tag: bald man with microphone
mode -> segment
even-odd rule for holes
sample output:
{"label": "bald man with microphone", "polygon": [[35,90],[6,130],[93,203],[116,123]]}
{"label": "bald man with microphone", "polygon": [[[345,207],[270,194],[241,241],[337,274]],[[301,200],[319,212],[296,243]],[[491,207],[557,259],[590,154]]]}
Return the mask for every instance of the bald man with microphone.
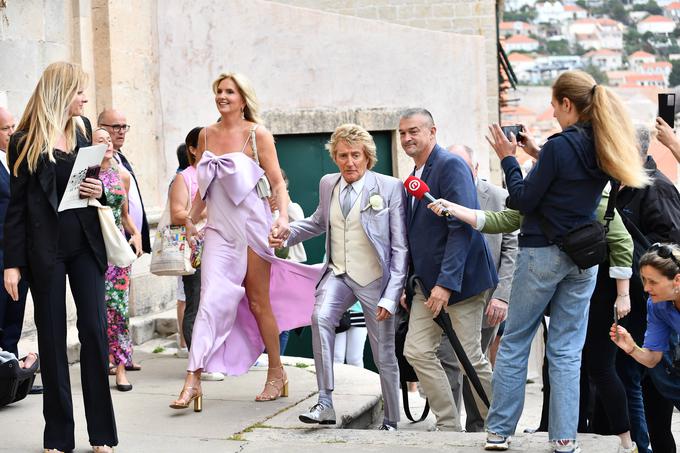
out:
{"label": "bald man with microphone", "polygon": [[[492,369],[481,349],[481,327],[486,302],[499,281],[491,254],[481,233],[454,218],[437,216],[427,208],[428,200],[409,195],[406,202],[406,222],[411,268],[408,275],[417,274],[430,294],[427,298],[418,287],[410,307],[409,328],[404,345],[404,356],[414,368],[435,417],[437,430],[462,431],[461,424],[446,374],[436,354],[442,338],[442,329],[433,320],[443,309],[450,315],[452,325],[489,399],[492,395],[491,381]],[[421,179],[429,186],[430,195],[436,199],[451,197],[459,204],[472,208],[479,209],[472,172],[463,159],[445,150],[436,143],[436,128],[431,113],[424,109],[409,109],[401,115],[398,130],[402,147],[408,156],[414,160],[415,168],[412,175]],[[488,409],[476,393],[475,398],[480,415],[485,419]]]}

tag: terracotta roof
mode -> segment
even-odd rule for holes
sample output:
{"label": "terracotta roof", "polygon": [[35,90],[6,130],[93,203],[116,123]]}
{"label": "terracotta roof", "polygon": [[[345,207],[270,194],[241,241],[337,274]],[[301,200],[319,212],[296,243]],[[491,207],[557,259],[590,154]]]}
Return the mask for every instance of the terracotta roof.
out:
{"label": "terracotta roof", "polygon": [[630,55],[629,58],[629,59],[634,58],[648,58],[650,57],[655,58],[655,55],[649,53],[641,50],[638,50]]}
{"label": "terracotta roof", "polygon": [[673,23],[675,22],[671,19],[663,16],[657,15],[651,15],[639,22],[642,23]]}
{"label": "terracotta roof", "polygon": [[550,106],[545,110],[541,113],[541,114],[537,116],[536,121],[539,122],[551,121],[553,118],[554,110],[552,106]]}
{"label": "terracotta roof", "polygon": [[602,19],[597,19],[597,23],[598,23],[603,26],[613,26],[622,25],[621,23],[610,18],[600,18]]}
{"label": "terracotta roof", "polygon": [[595,19],[589,18],[581,18],[583,19],[578,19],[574,21],[573,20],[573,24],[595,24],[599,22]]}
{"label": "terracotta roof", "polygon": [[537,114],[532,110],[522,106],[507,106],[500,109],[503,115],[527,116],[534,116]]}
{"label": "terracotta roof", "polygon": [[515,63],[524,62],[533,62],[534,60],[535,59],[527,55],[519,53],[511,53],[508,57],[508,59],[512,62],[517,62]]}
{"label": "terracotta roof", "polygon": [[511,43],[509,44],[530,43],[534,43],[538,44],[538,41],[532,38],[526,36],[520,35],[514,35],[514,36],[507,38],[505,41],[506,44]]}
{"label": "terracotta roof", "polygon": [[664,7],[664,9],[669,10],[680,10],[680,2],[672,2]]}
{"label": "terracotta roof", "polygon": [[578,5],[574,4],[566,4],[568,5],[564,5],[564,10],[567,11],[571,11],[575,12],[580,11],[585,11],[585,9],[584,9]]}
{"label": "terracotta roof", "polygon": [[678,164],[674,157],[668,148],[661,144],[658,140],[655,139],[650,142],[650,146],[648,150],[648,154],[651,154],[657,164],[657,168],[667,177],[673,182],[678,182]]}
{"label": "terracotta roof", "polygon": [[637,81],[657,81],[664,82],[664,78],[662,74],[647,74],[633,73],[626,76],[626,83],[633,83]]}
{"label": "terracotta roof", "polygon": [[521,24],[520,26],[524,29],[528,29],[531,27],[528,23],[520,21],[504,21],[499,23],[499,29],[503,30],[512,29],[516,28],[517,24]]}
{"label": "terracotta roof", "polygon": [[670,62],[662,61],[660,62],[651,62],[643,63],[642,66],[643,69],[665,68],[672,68],[672,64]]}

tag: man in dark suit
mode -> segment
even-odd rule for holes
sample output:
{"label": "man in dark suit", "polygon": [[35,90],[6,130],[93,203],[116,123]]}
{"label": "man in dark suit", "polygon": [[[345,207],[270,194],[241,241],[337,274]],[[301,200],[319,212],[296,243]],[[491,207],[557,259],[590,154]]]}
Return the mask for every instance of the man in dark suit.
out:
{"label": "man in dark suit", "polygon": [[[419,288],[414,296],[410,310],[408,333],[405,340],[404,355],[414,369],[436,417],[436,430],[461,430],[448,380],[436,353],[442,338],[442,330],[433,320],[443,309],[447,311],[464,349],[481,382],[488,397],[491,398],[491,367],[481,350],[481,333],[483,313],[490,293],[498,282],[495,265],[481,233],[457,220],[437,216],[427,208],[427,201],[408,196],[407,205],[407,229],[412,272],[421,278],[430,295],[427,300]],[[432,197],[453,200],[460,205],[479,209],[473,175],[464,160],[446,151],[436,143],[436,127],[430,113],[424,109],[411,109],[402,114],[399,124],[400,141],[405,152],[415,163],[414,173],[428,184]],[[479,397],[475,394],[479,413],[485,418],[488,410]]]}
{"label": "man in dark suit", "polygon": [[121,112],[113,109],[105,109],[98,115],[98,126],[108,131],[111,137],[115,152],[114,156],[119,164],[121,164],[129,171],[133,178],[135,184],[131,184],[128,196],[129,204],[129,211],[137,228],[141,232],[142,238],[142,249],[144,253],[151,253],[151,248],[148,223],[139,189],[137,178],[131,164],[121,150],[130,127],[127,123],[125,115]]}
{"label": "man in dark suit", "polygon": [[[4,288],[0,289],[0,344],[0,349],[10,352],[19,357],[17,345],[21,335],[23,323],[28,286],[25,280],[19,284],[19,300],[14,302]],[[4,253],[3,238],[4,223],[10,196],[10,179],[6,153],[10,138],[16,126],[14,118],[8,110],[0,107],[0,263],[2,262]]]}
{"label": "man in dark suit", "polygon": [[[518,244],[517,239],[517,232],[498,234],[487,234],[483,235],[491,252],[498,275],[499,281],[497,286],[489,295],[482,324],[481,337],[482,352],[486,354],[499,329],[499,325],[506,319]],[[474,398],[474,394],[468,379],[464,377],[450,342],[442,339],[438,354],[449,380],[457,410],[460,415],[462,398],[466,411],[466,419],[465,428],[467,432],[482,432],[484,428],[484,421],[477,410]],[[462,158],[466,163],[472,172],[476,187],[478,200],[481,210],[501,211],[506,208],[505,204],[508,194],[506,190],[478,177],[479,164],[473,149],[464,145],[454,145],[447,148],[450,152]]]}

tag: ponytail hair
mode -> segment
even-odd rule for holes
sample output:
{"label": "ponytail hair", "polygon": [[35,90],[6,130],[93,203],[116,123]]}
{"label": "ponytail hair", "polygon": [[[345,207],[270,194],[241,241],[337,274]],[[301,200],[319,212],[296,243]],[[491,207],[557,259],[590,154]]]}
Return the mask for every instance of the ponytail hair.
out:
{"label": "ponytail hair", "polygon": [[605,86],[598,85],[592,77],[584,71],[575,70],[564,72],[557,78],[552,87],[553,96],[560,104],[564,98],[569,99],[574,105],[579,115],[579,121],[588,122],[592,125],[594,138],[596,155],[599,167],[607,174],[627,186],[638,188],[643,187],[649,184],[649,178],[645,171],[638,149],[634,126],[626,109],[617,95]]}

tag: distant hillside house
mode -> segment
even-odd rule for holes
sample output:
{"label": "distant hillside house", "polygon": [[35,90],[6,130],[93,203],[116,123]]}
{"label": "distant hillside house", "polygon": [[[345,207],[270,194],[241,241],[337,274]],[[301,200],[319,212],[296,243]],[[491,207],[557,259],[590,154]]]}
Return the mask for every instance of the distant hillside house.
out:
{"label": "distant hillside house", "polygon": [[570,18],[570,13],[566,11],[563,4],[559,1],[543,1],[545,2],[536,3],[535,7],[537,14],[535,22],[537,23],[550,24],[558,24]]}
{"label": "distant hillside house", "polygon": [[669,77],[672,70],[672,63],[665,61],[661,61],[659,62],[655,62],[645,63],[641,65],[640,71],[644,74],[660,74],[664,77],[664,81],[667,86],[669,83]]}
{"label": "distant hillside house", "polygon": [[651,74],[631,73],[625,77],[625,83],[620,86],[625,87],[632,87],[636,86],[641,87],[650,87],[667,88],[667,83],[663,75],[664,74]]}
{"label": "distant hillside house", "polygon": [[604,71],[612,71],[621,68],[622,64],[622,56],[621,52],[615,51],[608,49],[591,50],[583,55],[584,60]]}
{"label": "distant hillside house", "polygon": [[507,53],[515,52],[519,51],[528,52],[532,52],[537,50],[539,46],[539,42],[532,38],[526,36],[520,35],[515,35],[502,41],[503,47]]}
{"label": "distant hillside house", "polygon": [[613,87],[621,86],[626,84],[626,78],[631,75],[637,73],[633,71],[607,71],[606,73],[608,81],[610,86],[615,86]]}
{"label": "distant hillside house", "polygon": [[639,71],[643,64],[648,63],[652,63],[656,61],[655,55],[649,53],[641,50],[638,50],[628,56],[628,62],[631,69]]}
{"label": "distant hillside house", "polygon": [[569,19],[575,20],[580,19],[584,19],[588,17],[588,11],[576,4],[564,4],[564,10]]}
{"label": "distant hillside house", "polygon": [[676,23],[680,21],[680,1],[674,1],[664,7],[664,16],[673,19]]}
{"label": "distant hillside house", "polygon": [[517,21],[504,21],[499,23],[499,33],[502,38],[507,38],[516,35],[521,35],[528,36],[529,34],[534,32],[535,27],[527,22]]}
{"label": "distant hillside house", "polygon": [[534,79],[531,74],[535,73],[535,61],[533,57],[519,53],[511,53],[508,58],[513,69],[520,83],[535,83],[539,81]]}
{"label": "distant hillside house", "polygon": [[654,34],[669,34],[673,32],[675,28],[675,23],[673,19],[658,15],[650,15],[637,24],[637,29],[639,33],[643,34],[647,32],[650,32]]}
{"label": "distant hillside house", "polygon": [[602,49],[623,50],[623,36],[625,27],[622,23],[606,18],[594,19],[590,18],[574,20],[568,27],[568,34],[572,43],[577,43],[587,49]]}

